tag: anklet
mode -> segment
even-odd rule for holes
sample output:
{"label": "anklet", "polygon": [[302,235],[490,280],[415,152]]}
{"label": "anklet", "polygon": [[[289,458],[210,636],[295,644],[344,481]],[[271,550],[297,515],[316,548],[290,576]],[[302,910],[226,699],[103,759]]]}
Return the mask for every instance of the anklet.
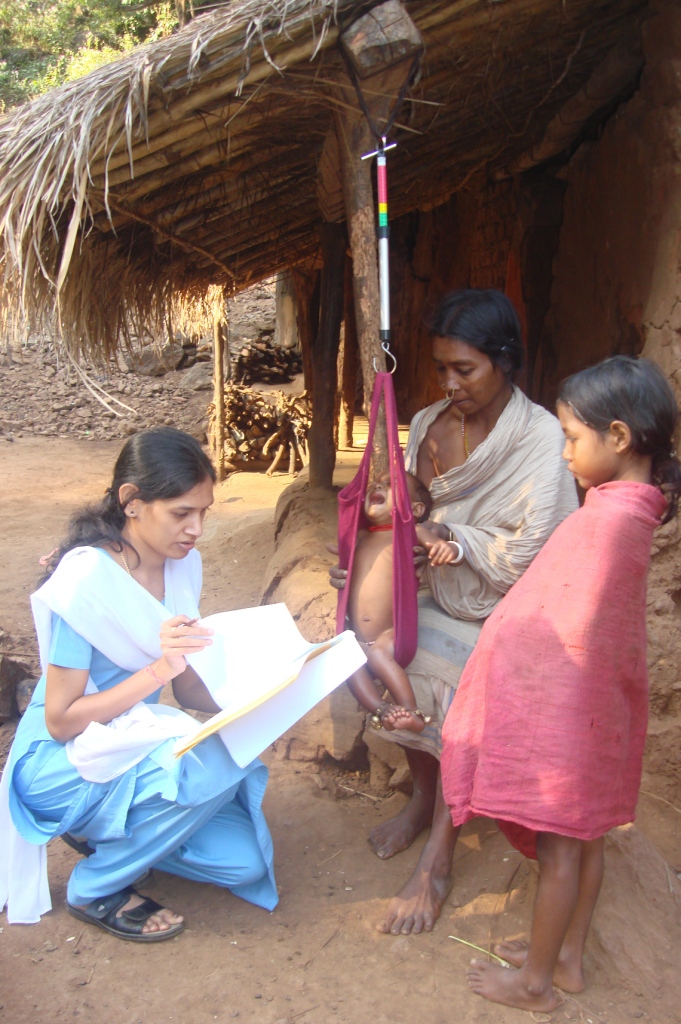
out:
{"label": "anklet", "polygon": [[[385,701],[381,701],[375,711],[369,714],[368,723],[371,727],[377,730],[381,730],[383,726],[382,723],[383,716],[391,709],[399,706]],[[418,717],[427,725],[431,723],[432,719],[432,715],[427,715],[419,709],[415,709],[405,708],[405,710]]]}

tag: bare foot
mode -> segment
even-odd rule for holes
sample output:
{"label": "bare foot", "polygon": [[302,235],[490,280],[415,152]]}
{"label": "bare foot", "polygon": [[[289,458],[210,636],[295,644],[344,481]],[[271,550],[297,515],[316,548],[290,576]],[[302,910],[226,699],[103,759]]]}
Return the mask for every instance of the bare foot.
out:
{"label": "bare foot", "polygon": [[415,872],[401,891],[391,900],[385,917],[376,926],[378,931],[388,934],[418,934],[423,931],[431,931],[452,886],[451,876],[441,878],[422,869]]}
{"label": "bare foot", "polygon": [[[561,951],[553,976],[553,983],[562,990],[571,994],[575,994],[583,991],[586,986],[581,963],[575,964],[568,955]],[[529,944],[521,940],[510,940],[498,944],[493,948],[496,954],[516,968],[521,968],[525,962],[529,948]]]}
{"label": "bare foot", "polygon": [[395,817],[382,823],[371,830],[368,841],[376,855],[381,859],[387,859],[408,848],[417,836],[432,823],[433,802],[415,794]]}
{"label": "bare foot", "polygon": [[467,982],[472,991],[488,1000],[528,1011],[550,1012],[560,1005],[562,1000],[554,991],[550,983],[542,988],[535,985],[530,985],[524,976],[522,970],[511,969],[481,961],[473,960],[467,972]]}
{"label": "bare foot", "polygon": [[419,734],[425,727],[426,723],[423,718],[416,714],[411,710],[399,705],[391,705],[388,710],[384,711],[381,717],[381,724],[390,731],[397,729],[411,731]]}

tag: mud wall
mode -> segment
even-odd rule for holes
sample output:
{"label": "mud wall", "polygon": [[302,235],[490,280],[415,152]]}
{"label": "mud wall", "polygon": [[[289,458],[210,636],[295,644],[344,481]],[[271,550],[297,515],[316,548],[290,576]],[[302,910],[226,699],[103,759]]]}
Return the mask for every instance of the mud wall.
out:
{"label": "mud wall", "polygon": [[539,172],[519,180],[473,183],[468,190],[454,194],[445,203],[429,211],[419,211],[396,221],[391,228],[391,278],[394,343],[398,364],[395,383],[399,412],[406,422],[420,409],[441,396],[434,379],[430,357],[430,337],[427,327],[428,313],[445,291],[461,288],[494,288],[508,292],[520,314],[527,348],[528,375],[518,382],[524,387],[534,379],[534,365],[550,300],[552,260],[558,243],[564,184],[553,177]]}
{"label": "mud wall", "polygon": [[[552,403],[559,380],[572,372],[614,353],[642,354],[660,363],[681,400],[681,5],[669,2],[651,4],[651,16],[643,28],[646,63],[638,93],[608,121],[598,142],[580,147],[568,167],[563,223],[555,262],[551,307],[536,363],[532,389],[546,404]],[[652,715],[646,759],[647,787],[677,803],[681,796],[681,552],[677,522],[659,531],[654,551],[649,590],[649,668],[651,681]]]}

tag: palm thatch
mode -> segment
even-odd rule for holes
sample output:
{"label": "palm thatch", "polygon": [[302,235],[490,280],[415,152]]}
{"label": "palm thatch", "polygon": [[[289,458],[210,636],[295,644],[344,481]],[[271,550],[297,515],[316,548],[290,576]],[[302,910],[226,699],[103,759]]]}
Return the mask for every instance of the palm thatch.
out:
{"label": "palm thatch", "polygon": [[[232,292],[318,253],[319,204],[315,188],[325,139],[332,126],[334,107],[355,103],[352,85],[337,89],[344,70],[336,41],[343,27],[375,4],[340,0],[243,0],[218,5],[169,38],[142,48],[9,114],[0,124],[0,256],[4,265],[3,309],[37,322],[57,308],[64,336],[72,351],[107,356],[145,322],[163,323],[174,300],[203,296],[211,284]],[[391,214],[396,216],[441,202],[480,173],[497,173],[542,139],[544,129],[619,42],[634,31],[646,7],[645,0],[416,0],[405,3],[427,46],[420,81],[411,91],[394,134],[400,144],[391,160]]]}

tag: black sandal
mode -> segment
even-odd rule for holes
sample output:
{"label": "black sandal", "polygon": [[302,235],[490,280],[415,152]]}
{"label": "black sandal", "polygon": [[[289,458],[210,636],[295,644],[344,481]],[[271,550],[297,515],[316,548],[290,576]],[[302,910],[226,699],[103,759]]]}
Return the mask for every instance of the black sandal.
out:
{"label": "black sandal", "polygon": [[167,929],[159,931],[143,933],[142,929],[150,917],[164,908],[154,900],[147,898],[138,906],[126,911],[117,916],[117,911],[126,904],[132,895],[139,895],[131,885],[108,896],[97,899],[84,906],[75,906],[67,901],[66,905],[69,913],[76,918],[87,923],[91,923],[121,939],[144,943],[157,942],[176,937],[184,928],[184,922],[172,925]]}

